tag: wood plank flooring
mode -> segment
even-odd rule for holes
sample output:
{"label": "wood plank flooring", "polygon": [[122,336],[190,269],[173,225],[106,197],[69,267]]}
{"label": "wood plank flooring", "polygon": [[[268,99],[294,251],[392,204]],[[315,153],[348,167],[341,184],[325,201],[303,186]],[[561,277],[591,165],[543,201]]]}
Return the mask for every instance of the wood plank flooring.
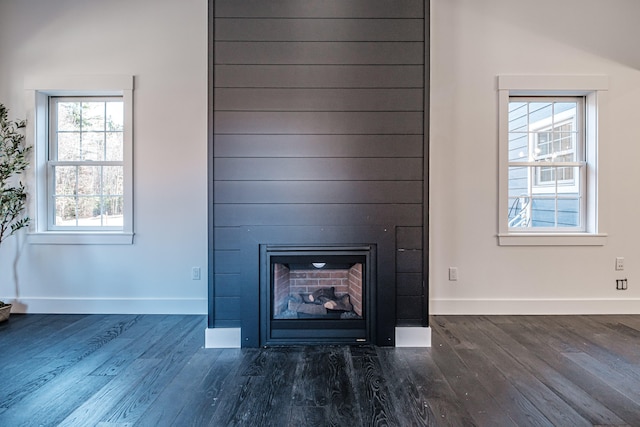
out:
{"label": "wood plank flooring", "polygon": [[205,316],[149,315],[12,315],[10,321],[0,324],[0,426],[462,426],[640,426],[640,316],[433,316],[431,320],[433,347],[426,349],[330,346],[253,349],[203,349]]}

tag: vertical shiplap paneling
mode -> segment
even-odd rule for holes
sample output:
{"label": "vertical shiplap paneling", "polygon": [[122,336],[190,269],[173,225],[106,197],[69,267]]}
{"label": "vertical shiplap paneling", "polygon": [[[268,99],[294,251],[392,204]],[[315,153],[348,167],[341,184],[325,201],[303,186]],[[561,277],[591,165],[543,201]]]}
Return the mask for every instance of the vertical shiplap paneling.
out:
{"label": "vertical shiplap paneling", "polygon": [[[398,294],[406,300],[423,296],[422,277],[424,94],[424,2],[420,0],[345,0],[299,1],[216,0],[215,20],[214,123],[214,203],[216,278],[216,308],[241,294],[235,289],[243,262],[257,262],[240,259],[238,226],[321,225],[391,225],[397,227]],[[416,323],[427,314],[414,305],[398,310],[400,324]],[[216,317],[216,325],[226,325],[233,321],[233,304]]]}

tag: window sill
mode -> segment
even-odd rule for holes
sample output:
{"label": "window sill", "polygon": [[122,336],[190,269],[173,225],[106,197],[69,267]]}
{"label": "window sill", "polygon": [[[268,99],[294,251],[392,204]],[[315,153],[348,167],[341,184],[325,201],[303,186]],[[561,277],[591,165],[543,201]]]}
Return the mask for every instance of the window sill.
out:
{"label": "window sill", "polygon": [[27,233],[27,243],[32,244],[45,244],[58,245],[62,244],[85,245],[129,245],[133,244],[133,239],[134,233],[120,232],[41,232],[37,233]]}
{"label": "window sill", "polygon": [[606,245],[608,234],[573,233],[557,233],[552,234],[546,233],[512,233],[508,234],[498,234],[498,242],[499,246],[602,246]]}

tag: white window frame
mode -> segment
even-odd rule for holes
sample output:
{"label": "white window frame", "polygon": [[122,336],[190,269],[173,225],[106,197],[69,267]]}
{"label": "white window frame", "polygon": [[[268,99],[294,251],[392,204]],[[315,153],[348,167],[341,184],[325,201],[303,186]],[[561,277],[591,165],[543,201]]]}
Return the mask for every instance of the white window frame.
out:
{"label": "white window frame", "polygon": [[[553,201],[556,206],[554,216],[557,221],[557,203],[568,193],[578,194],[579,204],[579,216],[577,226],[565,227],[559,225],[544,227],[517,227],[509,228],[510,232],[536,233],[547,232],[555,233],[565,231],[570,232],[585,231],[586,193],[586,175],[587,165],[584,159],[586,155],[584,151],[585,137],[583,130],[584,124],[584,97],[568,96],[543,97],[519,96],[509,96],[509,111],[511,111],[511,102],[524,103],[528,106],[532,103],[549,103],[568,102],[575,103],[577,108],[573,113],[563,112],[533,123],[527,122],[526,131],[521,130],[513,131],[517,134],[528,136],[526,159],[510,160],[508,166],[527,168],[527,192],[524,197],[529,200],[524,210],[531,219],[532,205],[534,200],[544,200]],[[539,132],[552,131],[559,124],[565,124],[571,122],[577,134],[573,136],[572,151],[577,159],[562,162],[549,160],[550,155],[540,157],[536,152]],[[537,181],[542,167],[554,168],[559,167],[572,168],[578,172],[572,180],[561,182],[555,180],[551,183],[541,184]],[[512,147],[507,147],[510,152]]]}
{"label": "white window frame", "polygon": [[[30,78],[25,81],[27,118],[27,126],[26,135],[28,143],[34,146],[34,158],[29,186],[33,195],[29,204],[29,212],[32,222],[27,237],[27,242],[33,244],[132,244],[134,235],[133,220],[133,100],[134,78],[129,75],[110,75],[106,76],[70,76]],[[124,133],[123,158],[124,166],[123,187],[124,205],[122,229],[115,230],[111,229],[88,230],[81,227],[62,230],[51,227],[49,220],[53,208],[48,199],[48,189],[49,99],[55,96],[65,97],[74,96],[90,97],[95,96],[121,96],[124,103]]]}
{"label": "white window frame", "polygon": [[[498,127],[499,157],[498,244],[502,246],[543,246],[604,245],[608,236],[603,231],[603,219],[600,211],[599,176],[602,172],[599,168],[599,142],[602,132],[606,93],[608,89],[608,78],[604,76],[555,76],[501,75],[497,78],[499,114]],[[508,192],[509,162],[508,155],[509,143],[508,132],[509,102],[512,96],[534,97],[547,96],[563,96],[584,97],[585,103],[585,154],[587,169],[585,186],[584,227],[579,230],[570,231],[566,229],[551,230],[547,228],[539,231],[535,228],[519,229],[508,227]]]}

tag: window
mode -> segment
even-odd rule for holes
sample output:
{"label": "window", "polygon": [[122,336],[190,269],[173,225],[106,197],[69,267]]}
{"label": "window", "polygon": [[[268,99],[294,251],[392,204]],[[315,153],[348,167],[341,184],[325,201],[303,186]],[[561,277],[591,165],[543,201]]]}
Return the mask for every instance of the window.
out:
{"label": "window", "polygon": [[122,97],[91,98],[87,97],[50,97],[49,118],[51,125],[49,137],[48,184],[49,194],[48,198],[52,205],[49,230],[83,228],[89,230],[111,229],[116,230],[123,230],[123,184],[124,170],[123,166],[124,110]]}
{"label": "window", "polygon": [[[32,208],[35,227],[29,235],[30,243],[102,243],[131,244],[133,235],[132,212],[132,99],[133,79],[129,76],[106,76],[69,79],[54,79],[55,83],[34,83],[28,89],[29,99],[34,100],[26,119],[30,125],[27,135],[35,147],[35,203]],[[54,87],[57,89],[39,89],[39,87]]]}
{"label": "window", "polygon": [[508,223],[510,229],[526,229],[530,228],[575,231],[584,231],[585,191],[584,180],[587,164],[584,156],[583,105],[583,98],[575,97],[557,97],[553,98],[533,97],[509,97],[509,128],[508,132],[509,170],[508,184],[509,190],[509,202]]}
{"label": "window", "polygon": [[601,232],[598,214],[598,145],[600,102],[606,89],[606,78],[597,76],[500,76],[498,80],[500,100],[500,153],[499,244],[507,245],[603,244],[606,236]]}

